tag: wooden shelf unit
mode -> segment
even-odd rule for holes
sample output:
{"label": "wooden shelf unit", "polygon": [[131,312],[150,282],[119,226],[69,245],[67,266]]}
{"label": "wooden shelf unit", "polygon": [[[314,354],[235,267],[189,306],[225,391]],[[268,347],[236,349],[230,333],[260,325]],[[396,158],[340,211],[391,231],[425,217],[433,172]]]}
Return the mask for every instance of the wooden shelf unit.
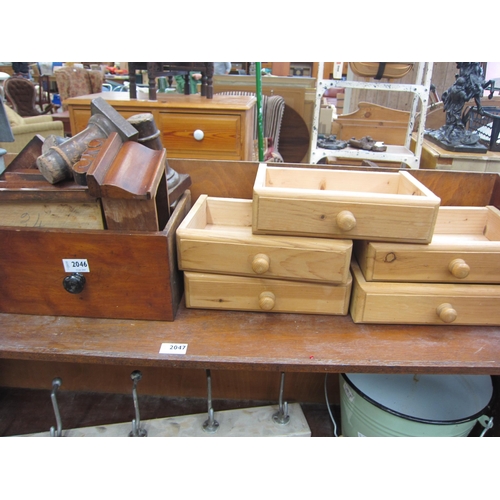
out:
{"label": "wooden shelf unit", "polygon": [[[316,91],[316,96],[312,131],[311,136],[309,163],[317,163],[322,159],[328,157],[355,159],[364,159],[372,161],[395,162],[400,162],[407,165],[413,169],[418,169],[422,150],[425,122],[425,113],[419,113],[418,118],[418,125],[416,134],[416,144],[412,151],[411,146],[411,141],[417,115],[419,101],[421,109],[426,109],[428,101],[432,74],[432,63],[419,63],[415,84],[385,83],[337,80],[326,80],[322,78],[324,63],[319,63]],[[413,94],[414,98],[404,146],[388,145],[386,152],[374,152],[349,147],[339,150],[330,150],[317,147],[321,101],[325,91],[330,88],[360,89],[385,91],[408,92]]]}

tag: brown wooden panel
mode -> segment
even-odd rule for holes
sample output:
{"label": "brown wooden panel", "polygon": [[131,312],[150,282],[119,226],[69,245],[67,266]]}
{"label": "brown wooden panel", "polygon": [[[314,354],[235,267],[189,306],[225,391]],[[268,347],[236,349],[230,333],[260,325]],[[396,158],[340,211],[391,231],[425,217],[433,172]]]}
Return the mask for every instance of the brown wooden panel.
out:
{"label": "brown wooden panel", "polygon": [[298,163],[302,162],[305,158],[309,148],[310,136],[307,124],[304,120],[292,107],[285,105],[285,109],[281,129],[278,149],[285,162]]}
{"label": "brown wooden panel", "polygon": [[[230,161],[169,159],[170,166],[181,173],[187,173],[191,175],[193,184],[190,188],[194,203],[200,194],[208,194],[208,196],[252,199],[253,193],[253,187],[258,166],[258,162],[234,162]],[[409,172],[439,197],[442,205],[469,206],[483,206],[493,203],[492,198],[495,185],[496,207],[500,196],[500,186],[497,173],[466,172],[416,169]],[[374,171],[373,167],[366,167],[343,165],[310,165],[285,163],[278,166],[290,168],[318,168]],[[395,172],[392,168],[380,168],[376,171]]]}
{"label": "brown wooden panel", "polygon": [[251,199],[258,163],[254,162],[241,162],[210,160],[189,160],[185,159],[169,158],[168,161],[170,166],[179,173],[185,173],[191,176],[192,184],[190,188],[193,203],[197,200],[200,194],[207,194],[208,196],[221,197]]}
{"label": "brown wooden panel", "polygon": [[[151,236],[142,234],[130,235],[109,231],[39,230],[27,228],[23,230],[1,228],[0,251],[3,263],[0,268],[0,276],[3,292],[0,298],[0,310],[4,312],[21,312],[37,314],[67,315],[97,317],[120,317],[162,319],[173,319],[170,288],[168,278],[167,237],[161,235]],[[86,280],[84,290],[78,294],[68,293],[63,286],[63,279],[69,275],[63,268],[62,259],[87,259],[90,271],[83,274]]]}
{"label": "brown wooden panel", "polygon": [[495,183],[498,182],[498,174],[494,173],[456,172],[433,170],[420,170],[412,170],[411,174],[419,180],[439,197],[441,198],[441,205],[466,206],[485,206],[490,204]]}
{"label": "brown wooden panel", "polygon": [[[139,395],[174,396],[192,398],[207,398],[207,388],[206,371],[200,368],[142,367],[138,362],[136,366],[123,365],[119,366],[88,364],[84,363],[78,364],[72,363],[17,360],[4,359],[1,363],[0,378],[0,386],[50,390],[54,377],[60,377],[63,383],[60,390],[126,394],[130,394],[132,407],[132,385],[130,374],[135,369],[140,369],[143,375],[138,389]],[[264,401],[278,401],[281,374],[277,372],[268,372],[247,370],[239,371],[211,370],[212,399],[250,399]],[[324,402],[324,373],[297,373],[285,371],[284,400],[290,402]],[[338,404],[338,374],[331,374],[328,378],[328,396],[331,404]]]}

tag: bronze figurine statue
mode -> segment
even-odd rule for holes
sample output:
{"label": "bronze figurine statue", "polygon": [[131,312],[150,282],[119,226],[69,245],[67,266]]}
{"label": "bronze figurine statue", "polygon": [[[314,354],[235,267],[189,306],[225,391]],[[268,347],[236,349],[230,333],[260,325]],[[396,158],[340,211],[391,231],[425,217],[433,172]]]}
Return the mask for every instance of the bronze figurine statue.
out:
{"label": "bronze figurine statue", "polygon": [[443,93],[442,98],[446,120],[445,124],[437,130],[426,130],[425,137],[447,150],[451,151],[472,152],[483,152],[487,150],[479,141],[479,134],[467,128],[471,106],[469,106],[464,110],[465,106],[470,100],[474,100],[478,112],[482,113],[481,99],[485,89],[490,88],[489,99],[493,98],[494,80],[485,81],[483,70],[479,62],[460,62],[456,64],[459,72],[456,76],[456,81],[450,88]]}

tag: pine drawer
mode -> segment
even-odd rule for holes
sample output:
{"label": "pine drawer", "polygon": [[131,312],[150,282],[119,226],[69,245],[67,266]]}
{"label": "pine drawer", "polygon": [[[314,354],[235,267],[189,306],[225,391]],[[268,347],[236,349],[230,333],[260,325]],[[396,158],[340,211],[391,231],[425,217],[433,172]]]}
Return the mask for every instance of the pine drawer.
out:
{"label": "pine drawer", "polygon": [[210,197],[201,195],[179,227],[176,233],[177,241],[178,265],[181,270],[234,275],[338,284],[347,283],[352,249],[352,240],[258,235],[252,234],[252,200]]}
{"label": "pine drawer", "polygon": [[363,239],[375,241],[400,241],[418,243],[427,243],[431,241],[438,210],[440,199],[408,172],[400,171],[394,173],[300,168],[270,167],[262,163],[258,168],[253,193],[253,233],[258,234],[282,234],[336,238]]}
{"label": "pine drawer", "polygon": [[351,265],[353,281],[352,296],[350,306],[350,313],[354,323],[409,324],[462,325],[500,325],[500,286],[483,284],[403,283],[385,282],[367,282],[354,258]]}
{"label": "pine drawer", "polygon": [[188,272],[184,272],[185,297],[186,307],[193,308],[288,313],[339,315],[346,315],[348,311],[352,280],[349,276],[348,283],[341,285],[332,285],[246,277]]}
{"label": "pine drawer", "polygon": [[198,113],[170,112],[168,113],[160,113],[159,116],[162,142],[167,150],[169,156],[175,157],[194,158],[240,159],[242,156],[241,115]]}
{"label": "pine drawer", "polygon": [[453,283],[500,283],[500,211],[491,205],[487,207],[440,207],[432,241],[429,245],[356,241],[355,246],[355,253],[364,277],[368,281],[430,282]]}

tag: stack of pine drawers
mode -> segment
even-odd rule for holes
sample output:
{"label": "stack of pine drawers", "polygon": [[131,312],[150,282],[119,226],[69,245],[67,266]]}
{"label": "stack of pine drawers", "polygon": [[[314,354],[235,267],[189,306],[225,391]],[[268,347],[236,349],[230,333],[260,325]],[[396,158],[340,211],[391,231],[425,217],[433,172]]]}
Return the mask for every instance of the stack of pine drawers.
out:
{"label": "stack of pine drawers", "polygon": [[178,266],[184,273],[186,307],[191,308],[343,315],[348,313],[352,279],[349,270],[353,244],[352,240],[286,236],[254,235],[252,231],[252,200],[216,198],[201,195],[177,230]]}
{"label": "stack of pine drawers", "polygon": [[271,167],[261,164],[255,180],[253,200],[219,199],[201,195],[177,231],[178,267],[184,271],[186,307],[321,314],[348,314],[353,277],[349,271],[354,240],[376,240],[428,244],[432,238],[440,200],[422,184],[406,172],[384,173],[302,168]]}
{"label": "stack of pine drawers", "polygon": [[356,241],[354,248],[355,257],[352,262],[353,290],[350,313],[355,323],[379,323],[455,325],[500,325],[500,211],[493,206],[481,207],[440,207],[432,241],[427,245],[363,241]]}

